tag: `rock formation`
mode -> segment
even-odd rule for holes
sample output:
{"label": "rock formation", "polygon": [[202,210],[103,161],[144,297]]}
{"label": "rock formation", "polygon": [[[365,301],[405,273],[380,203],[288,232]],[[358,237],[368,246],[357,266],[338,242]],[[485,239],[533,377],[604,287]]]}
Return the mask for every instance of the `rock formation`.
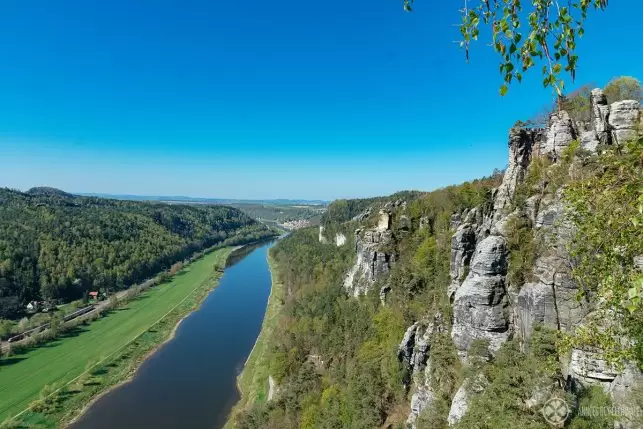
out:
{"label": "rock formation", "polygon": [[[609,105],[603,91],[596,89],[590,93],[590,119],[585,123],[574,123],[566,111],[552,113],[545,129],[531,129],[517,125],[509,131],[509,163],[501,184],[492,194],[492,204],[452,214],[450,224],[452,232],[450,270],[450,284],[446,285],[453,308],[450,334],[454,345],[463,362],[467,362],[469,349],[475,340],[487,340],[491,355],[512,337],[524,342],[529,340],[536,324],[569,332],[584,321],[592,309],[588,302],[577,299],[578,286],[573,280],[567,246],[574,229],[565,219],[565,205],[561,189],[531,195],[518,206],[515,200],[516,191],[525,178],[532,159],[545,156],[554,164],[562,162],[562,154],[576,139],[584,150],[595,153],[602,145],[619,144],[637,137],[641,130],[641,115],[639,101],[621,101]],[[385,277],[397,258],[395,245],[400,236],[413,230],[413,224],[399,202],[391,202],[381,208],[376,226],[357,230],[355,234],[356,263],[346,275],[344,286],[354,297],[366,292],[374,282]],[[431,386],[431,338],[438,332],[445,332],[450,324],[433,314],[428,320],[418,321],[407,329],[399,347],[398,356],[410,376],[404,381],[411,398],[411,407],[406,426],[413,428],[420,413],[430,405],[436,395]],[[570,361],[565,363],[565,374],[573,384],[580,386],[600,385],[616,400],[623,402],[630,399],[632,386],[643,384],[641,372],[634,366],[627,367],[625,371],[612,368],[602,359],[600,350],[573,350]],[[524,284],[509,284],[507,277],[509,258],[507,238],[513,217],[525,220],[539,246],[533,265],[524,276]],[[466,414],[468,388],[482,389],[484,383],[465,382],[454,395],[448,418],[449,425],[455,424]],[[391,286],[385,283],[380,290],[380,298],[383,306]],[[418,229],[432,228],[428,218],[419,218]],[[358,218],[363,221],[372,213],[370,209]],[[628,422],[619,422],[617,426],[629,429]]]}

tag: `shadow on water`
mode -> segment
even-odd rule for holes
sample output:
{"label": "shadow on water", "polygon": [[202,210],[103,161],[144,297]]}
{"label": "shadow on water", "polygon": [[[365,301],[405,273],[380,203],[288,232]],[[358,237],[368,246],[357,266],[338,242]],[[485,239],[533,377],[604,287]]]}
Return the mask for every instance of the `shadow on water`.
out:
{"label": "shadow on water", "polygon": [[271,238],[247,245],[242,247],[231,252],[227,259],[225,268],[230,268],[238,263],[255,250],[272,243],[276,241],[276,238]]}

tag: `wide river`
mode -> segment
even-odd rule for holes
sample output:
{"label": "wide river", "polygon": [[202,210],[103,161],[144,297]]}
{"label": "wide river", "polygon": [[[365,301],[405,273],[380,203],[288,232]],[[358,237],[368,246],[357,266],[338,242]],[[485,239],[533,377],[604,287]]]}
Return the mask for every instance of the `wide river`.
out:
{"label": "wide river", "polygon": [[132,380],[100,398],[71,428],[76,429],[124,429],[128,428],[181,429],[217,429],[223,426],[232,407],[239,399],[236,383],[236,378],[243,366],[260,331],[271,286],[271,278],[266,258],[272,243],[265,243],[258,247],[243,249],[241,253],[233,254],[218,287],[211,292],[199,309],[187,317],[180,325],[174,338],[162,347],[142,364]]}

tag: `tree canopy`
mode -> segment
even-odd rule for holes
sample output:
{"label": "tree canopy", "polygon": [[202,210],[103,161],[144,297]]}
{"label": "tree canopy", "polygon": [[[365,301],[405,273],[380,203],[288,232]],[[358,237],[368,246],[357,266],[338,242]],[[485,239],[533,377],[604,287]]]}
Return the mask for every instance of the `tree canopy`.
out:
{"label": "tree canopy", "polygon": [[[559,2],[559,0],[535,0],[528,2],[517,0],[464,0],[464,7],[460,10],[462,17],[460,28],[462,39],[460,45],[465,51],[465,55],[468,62],[470,43],[479,39],[481,24],[487,26],[491,33],[491,45],[500,57],[500,72],[503,77],[504,82],[500,88],[500,94],[504,96],[513,80],[521,81],[525,72],[536,66],[536,61],[544,60],[542,71],[544,87],[552,86],[560,98],[564,92],[563,70],[575,79],[578,57],[575,52],[577,39],[584,35],[584,23],[590,9],[604,10],[607,5],[607,0],[581,0],[574,2]],[[404,9],[410,11],[413,0],[404,0]]]}
{"label": "tree canopy", "polygon": [[92,197],[76,197],[56,190],[40,188],[26,193],[0,188],[0,318],[16,317],[28,301],[35,299],[57,299],[65,301],[77,298],[89,290],[113,290],[123,288],[171,267],[173,263],[183,260],[195,252],[220,243],[234,243],[254,240],[273,234],[268,228],[236,209],[224,206],[198,205],[171,205],[156,203],[110,200]]}

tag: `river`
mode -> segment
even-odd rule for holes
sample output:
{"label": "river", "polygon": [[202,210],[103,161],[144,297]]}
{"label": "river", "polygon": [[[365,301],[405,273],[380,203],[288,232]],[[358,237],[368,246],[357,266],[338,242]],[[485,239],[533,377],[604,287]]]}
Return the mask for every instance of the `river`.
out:
{"label": "river", "polygon": [[235,383],[260,331],[271,286],[271,278],[266,256],[272,243],[263,243],[260,247],[244,249],[232,255],[217,288],[210,293],[199,309],[190,315],[179,325],[175,337],[147,359],[140,367],[132,380],[105,395],[95,402],[71,428],[76,429],[92,429],[163,428],[217,429],[223,426],[232,407],[240,399]]}

